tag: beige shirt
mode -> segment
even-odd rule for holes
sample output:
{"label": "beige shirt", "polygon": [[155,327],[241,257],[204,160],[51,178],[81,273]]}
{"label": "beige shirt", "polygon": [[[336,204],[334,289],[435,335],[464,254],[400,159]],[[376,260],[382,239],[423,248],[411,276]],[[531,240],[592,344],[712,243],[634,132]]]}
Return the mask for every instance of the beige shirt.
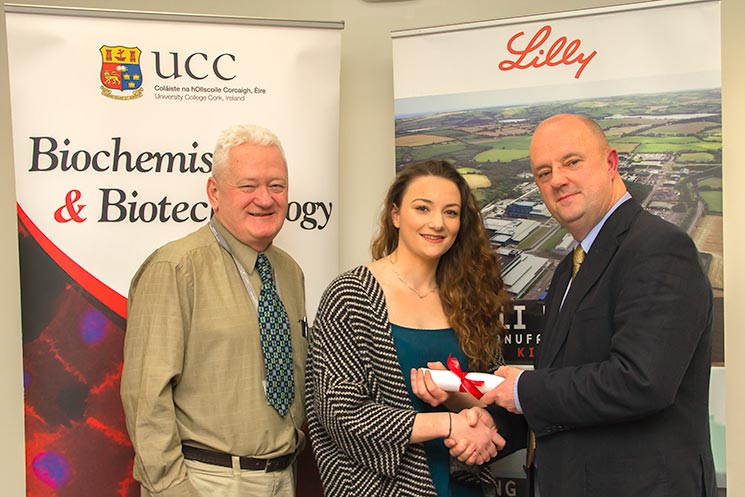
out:
{"label": "beige shirt", "polygon": [[[234,455],[270,458],[292,453],[304,445],[304,381],[307,340],[301,322],[305,322],[304,276],[296,262],[281,249],[271,246],[265,252],[273,267],[278,289],[289,316],[292,336],[295,389],[296,394],[289,413],[283,418],[267,403],[263,385],[265,374],[256,310],[250,299],[231,255],[219,245],[208,225],[181,239],[170,243],[155,251],[142,265],[132,280],[129,296],[121,393],[129,433],[136,453],[134,476],[150,494],[168,497],[197,496],[188,480],[181,450],[181,443]],[[214,224],[246,271],[258,297],[262,282],[254,268],[257,252],[239,242],[215,219]]]}

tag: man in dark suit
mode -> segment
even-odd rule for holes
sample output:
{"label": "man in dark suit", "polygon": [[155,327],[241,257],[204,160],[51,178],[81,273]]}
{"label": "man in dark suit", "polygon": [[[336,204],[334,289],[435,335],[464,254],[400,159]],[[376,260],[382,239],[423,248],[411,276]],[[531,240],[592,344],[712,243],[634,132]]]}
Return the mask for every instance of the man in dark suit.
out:
{"label": "man in dark suit", "polygon": [[[630,197],[618,172],[618,152],[610,147],[599,125],[586,117],[564,114],[548,118],[536,128],[530,147],[531,168],[548,210],[582,247],[584,254],[568,255],[556,269],[546,301],[546,318],[533,372],[504,366],[496,372],[506,380],[481,400],[523,414],[535,437],[537,478],[541,497],[715,497],[716,485],[710,441],[708,408],[711,349],[712,291],[691,238],[675,226],[643,210],[639,203]],[[580,268],[573,277],[573,259],[583,257]]]}

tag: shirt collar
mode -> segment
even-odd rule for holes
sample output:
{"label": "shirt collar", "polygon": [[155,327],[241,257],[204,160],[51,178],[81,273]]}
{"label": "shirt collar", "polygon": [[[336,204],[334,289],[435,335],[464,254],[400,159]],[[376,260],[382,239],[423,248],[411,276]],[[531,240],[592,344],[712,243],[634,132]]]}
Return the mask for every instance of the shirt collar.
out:
{"label": "shirt collar", "polygon": [[[253,274],[256,262],[259,252],[241,242],[226,229],[219,221],[217,217],[213,217],[212,222],[217,230],[223,237],[233,255],[249,274]],[[270,244],[264,252],[268,256],[271,262],[271,249],[274,245]]]}
{"label": "shirt collar", "polygon": [[627,200],[631,199],[631,196],[627,191],[609,210],[580,243],[585,253],[587,254],[604,224],[607,220],[618,207]]}

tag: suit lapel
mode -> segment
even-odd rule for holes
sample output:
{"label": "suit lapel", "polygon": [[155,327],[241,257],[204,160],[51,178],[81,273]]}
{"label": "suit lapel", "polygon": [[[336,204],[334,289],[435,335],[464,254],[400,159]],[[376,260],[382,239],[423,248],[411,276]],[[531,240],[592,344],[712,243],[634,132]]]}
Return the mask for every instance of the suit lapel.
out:
{"label": "suit lapel", "polygon": [[561,299],[568,283],[571,271],[571,254],[562,261],[557,269],[552,285],[550,306],[542,336],[542,348],[537,366],[548,367],[553,365],[568,335],[574,314],[578,307],[609,265],[620,244],[620,240],[636,216],[641,211],[641,207],[635,200],[630,199],[619,206],[616,210],[605,222],[586,257],[579,272],[575,278],[560,310]]}
{"label": "suit lapel", "polygon": [[560,346],[561,342],[561,337],[554,331],[560,318],[560,309],[562,297],[571,276],[571,256],[568,256],[560,262],[556,269],[550,285],[550,290],[546,304],[546,312],[541,339],[541,346],[538,350],[535,363],[536,367],[545,367],[549,366]]}

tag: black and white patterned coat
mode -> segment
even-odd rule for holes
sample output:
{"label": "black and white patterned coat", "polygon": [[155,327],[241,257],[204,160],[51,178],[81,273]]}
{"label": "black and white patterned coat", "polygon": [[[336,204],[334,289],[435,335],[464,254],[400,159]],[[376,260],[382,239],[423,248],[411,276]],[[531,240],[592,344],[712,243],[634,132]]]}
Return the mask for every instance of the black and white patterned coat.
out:
{"label": "black and white patterned coat", "polygon": [[412,496],[421,497],[437,495],[430,476],[425,452],[421,445],[409,443],[416,413],[409,398],[392,337],[383,291],[370,271],[363,265],[337,277],[324,292],[311,334],[306,377],[306,404],[310,437],[327,497],[356,496]]}

